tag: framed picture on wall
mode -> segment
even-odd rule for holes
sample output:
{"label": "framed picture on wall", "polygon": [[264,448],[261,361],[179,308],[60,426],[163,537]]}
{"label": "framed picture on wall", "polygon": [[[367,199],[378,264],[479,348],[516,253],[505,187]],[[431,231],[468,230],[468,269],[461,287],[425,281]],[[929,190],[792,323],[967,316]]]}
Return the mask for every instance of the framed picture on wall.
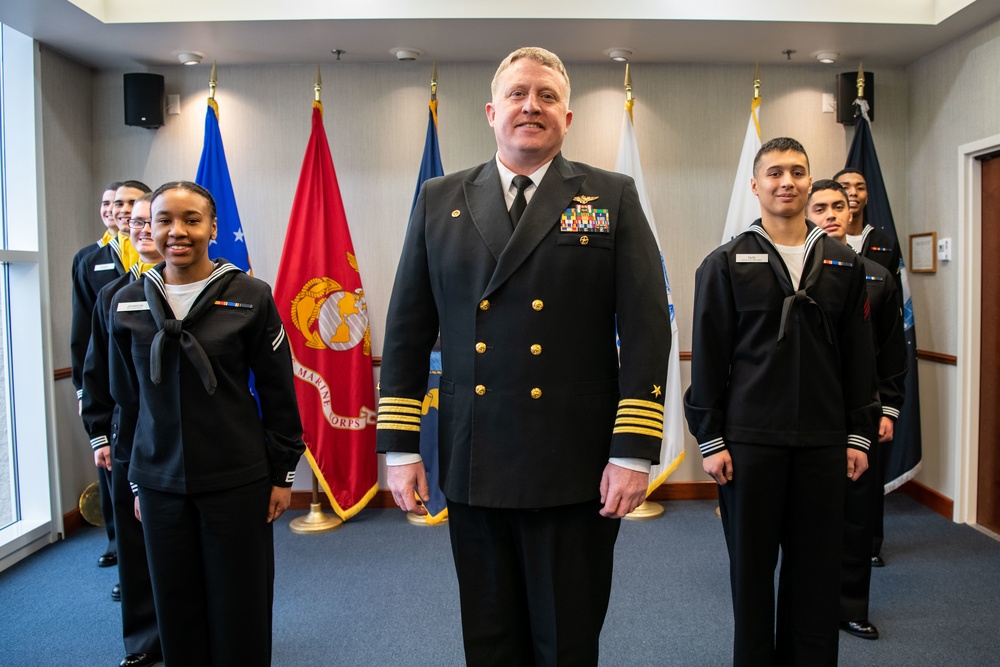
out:
{"label": "framed picture on wall", "polygon": [[913,273],[935,273],[937,268],[936,264],[937,260],[936,249],[936,232],[927,232],[929,233],[914,234],[910,235],[910,271]]}

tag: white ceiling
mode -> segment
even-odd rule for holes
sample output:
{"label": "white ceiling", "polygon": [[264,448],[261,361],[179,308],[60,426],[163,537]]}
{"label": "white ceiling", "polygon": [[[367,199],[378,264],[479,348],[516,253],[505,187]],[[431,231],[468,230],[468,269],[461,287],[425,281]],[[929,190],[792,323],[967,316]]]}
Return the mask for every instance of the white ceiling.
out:
{"label": "white ceiling", "polygon": [[[791,61],[853,71],[862,59],[866,68],[907,65],[958,37],[1000,17],[999,0],[783,0],[631,0],[624,3],[548,0],[543,18],[493,18],[500,9],[525,17],[536,2],[479,3],[475,0],[370,0],[345,8],[328,0],[291,0],[286,9],[272,0],[31,0],[1,0],[0,21],[81,62],[99,68],[175,65],[177,52],[197,51],[222,65],[256,64],[327,63],[337,59],[330,50],[341,49],[344,62],[394,62],[393,47],[414,47],[423,51],[422,60],[445,62],[498,61],[519,45],[540,45],[555,51],[567,62],[600,62],[613,46],[633,50],[632,62],[706,63],[787,63],[785,50],[792,49]],[[837,65],[819,65],[813,56],[822,50],[841,53]],[[556,18],[561,11],[578,6],[573,18]],[[831,15],[831,8],[844,10],[844,16]],[[609,18],[627,10],[629,18]],[[862,16],[877,23],[857,22]]]}

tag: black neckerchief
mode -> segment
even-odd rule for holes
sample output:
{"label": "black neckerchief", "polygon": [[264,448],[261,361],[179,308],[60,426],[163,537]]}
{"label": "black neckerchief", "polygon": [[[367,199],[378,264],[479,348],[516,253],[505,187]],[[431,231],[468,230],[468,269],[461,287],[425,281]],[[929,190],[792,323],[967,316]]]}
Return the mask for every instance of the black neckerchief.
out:
{"label": "black neckerchief", "polygon": [[780,343],[786,335],[787,321],[794,307],[815,306],[824,329],[828,343],[833,344],[833,334],[828,318],[822,308],[807,292],[818,282],[823,264],[822,254],[814,251],[816,244],[826,233],[807,219],[807,237],[805,242],[803,270],[799,288],[793,288],[788,272],[773,241],[761,224],[755,223],[745,233],[755,233],[767,243],[760,243],[765,251],[770,247],[773,252],[768,252],[769,263],[785,293],[789,295],[783,301],[777,342]]}
{"label": "black neckerchief", "polygon": [[160,264],[146,272],[148,279],[144,281],[144,291],[154,322],[159,328],[152,341],[150,352],[150,380],[157,385],[162,382],[162,352],[167,339],[177,339],[181,348],[197,372],[208,395],[213,395],[217,385],[217,380],[209,358],[198,341],[186,328],[197,321],[211,310],[219,294],[229,283],[240,269],[224,260],[219,260],[202,292],[198,295],[189,313],[181,320],[174,318],[166,300],[166,293],[161,272],[164,264]]}

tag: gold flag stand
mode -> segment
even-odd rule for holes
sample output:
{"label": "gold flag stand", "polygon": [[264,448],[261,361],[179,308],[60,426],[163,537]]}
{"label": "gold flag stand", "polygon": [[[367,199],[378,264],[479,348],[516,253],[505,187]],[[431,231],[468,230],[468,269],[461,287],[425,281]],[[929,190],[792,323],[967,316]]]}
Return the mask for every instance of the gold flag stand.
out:
{"label": "gold flag stand", "polygon": [[658,518],[665,514],[665,509],[662,504],[647,499],[634,510],[625,516],[624,519],[629,520],[648,520]]}
{"label": "gold flag stand", "polygon": [[343,521],[338,517],[329,515],[323,512],[319,498],[319,486],[317,477],[313,473],[312,496],[310,510],[307,515],[295,518],[290,523],[290,531],[296,534],[317,534],[330,532],[339,528],[343,525]]}
{"label": "gold flag stand", "polygon": [[411,525],[421,527],[433,527],[446,526],[449,522],[447,517],[435,524],[430,524],[427,520],[427,515],[417,515],[410,512],[406,513],[408,523]]}

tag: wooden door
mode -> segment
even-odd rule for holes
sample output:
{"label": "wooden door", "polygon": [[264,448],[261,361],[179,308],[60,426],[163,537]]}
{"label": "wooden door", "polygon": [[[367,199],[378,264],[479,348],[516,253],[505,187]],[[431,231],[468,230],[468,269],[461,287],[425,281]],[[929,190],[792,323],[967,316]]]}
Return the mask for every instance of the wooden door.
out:
{"label": "wooden door", "polygon": [[1000,534],[1000,269],[1000,157],[1000,152],[982,160],[982,272],[980,399],[979,413],[980,417],[977,512],[977,523]]}

